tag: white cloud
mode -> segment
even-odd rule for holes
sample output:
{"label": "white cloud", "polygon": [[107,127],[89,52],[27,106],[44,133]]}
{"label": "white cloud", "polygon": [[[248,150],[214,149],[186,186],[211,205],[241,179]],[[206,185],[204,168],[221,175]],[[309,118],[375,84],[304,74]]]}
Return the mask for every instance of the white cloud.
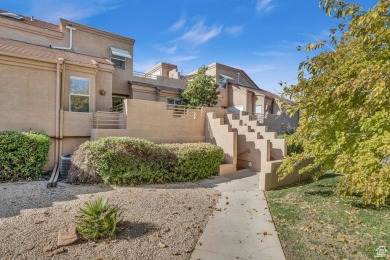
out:
{"label": "white cloud", "polygon": [[222,25],[216,25],[216,24],[209,26],[205,25],[204,20],[202,20],[198,22],[193,26],[178,39],[184,41],[194,44],[197,44],[204,43],[219,35],[221,31],[222,27]]}
{"label": "white cloud", "polygon": [[81,20],[95,16],[101,13],[115,9],[120,6],[120,0],[84,0],[82,1],[76,0],[58,1],[44,0],[36,0],[31,2],[31,13],[38,19],[50,22],[58,23],[60,18],[63,18],[76,21]]}
{"label": "white cloud", "polygon": [[172,57],[171,60],[173,63],[178,63],[188,61],[190,61],[198,58],[198,56],[193,55],[189,55],[187,56],[180,56]]}
{"label": "white cloud", "polygon": [[272,2],[274,0],[260,0],[257,2],[256,9],[256,10],[260,12],[264,12],[267,13],[271,11],[275,6]]}
{"label": "white cloud", "polygon": [[243,30],[243,26],[232,26],[230,27],[226,27],[225,30],[229,35],[233,36],[237,36],[241,34]]}
{"label": "white cloud", "polygon": [[177,51],[178,47],[178,44],[177,43],[173,45],[174,46],[169,47],[165,45],[160,44],[156,44],[154,47],[159,51],[165,54],[173,54]]}
{"label": "white cloud", "polygon": [[177,45],[176,43],[175,45],[171,47],[166,49],[166,53],[168,54],[172,54],[176,52],[178,46]]}
{"label": "white cloud", "polygon": [[183,28],[183,27],[186,22],[186,20],[184,16],[183,15],[180,19],[169,27],[169,31],[177,31]]}

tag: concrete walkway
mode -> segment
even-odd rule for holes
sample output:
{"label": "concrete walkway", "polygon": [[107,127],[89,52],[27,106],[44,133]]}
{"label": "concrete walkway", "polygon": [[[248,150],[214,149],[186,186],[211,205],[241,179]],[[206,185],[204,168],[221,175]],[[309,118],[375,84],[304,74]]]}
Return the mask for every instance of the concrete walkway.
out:
{"label": "concrete walkway", "polygon": [[258,189],[258,176],[255,172],[248,170],[242,170],[231,175],[225,176],[220,176],[214,179],[200,182],[201,186],[213,187],[221,192],[221,196],[216,206],[216,210],[210,218],[202,235],[195,249],[192,254],[191,259],[196,260],[207,260],[252,259],[254,260],[269,259],[283,260],[285,257],[268,208],[264,193]]}

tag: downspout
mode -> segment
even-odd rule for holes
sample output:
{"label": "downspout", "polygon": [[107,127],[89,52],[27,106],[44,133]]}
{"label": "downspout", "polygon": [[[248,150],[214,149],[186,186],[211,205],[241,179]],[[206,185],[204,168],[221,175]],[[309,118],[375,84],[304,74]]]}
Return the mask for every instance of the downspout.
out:
{"label": "downspout", "polygon": [[47,184],[48,188],[52,187],[56,187],[56,183],[59,175],[59,163],[61,154],[61,150],[60,129],[61,126],[60,121],[61,121],[60,116],[60,101],[61,83],[60,66],[63,62],[63,58],[59,58],[56,64],[56,78],[55,99],[55,163],[50,179]]}
{"label": "downspout", "polygon": [[62,68],[61,89],[60,108],[60,154],[62,154],[63,148],[63,136],[64,118],[64,106],[65,88],[65,78],[66,66],[66,62],[64,59]]}
{"label": "downspout", "polygon": [[56,49],[67,50],[71,50],[72,48],[72,42],[73,42],[72,40],[73,36],[72,38],[72,33],[75,29],[76,31],[76,28],[70,26],[66,26],[67,30],[68,28],[70,32],[70,38],[69,47],[62,47],[54,46],[50,45],[51,48]]}
{"label": "downspout", "polygon": [[58,165],[59,161],[59,119],[60,121],[59,114],[59,106],[60,108],[59,100],[60,92],[59,94],[60,76],[60,59],[58,59],[56,66],[56,82],[55,101],[55,143],[56,141],[55,150],[55,164]]}

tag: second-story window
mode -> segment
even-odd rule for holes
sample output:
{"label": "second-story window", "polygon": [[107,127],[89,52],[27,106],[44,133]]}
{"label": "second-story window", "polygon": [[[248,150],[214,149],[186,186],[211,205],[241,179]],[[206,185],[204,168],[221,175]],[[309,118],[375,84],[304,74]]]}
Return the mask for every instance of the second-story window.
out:
{"label": "second-story window", "polygon": [[115,69],[119,69],[124,70],[126,69],[126,58],[124,57],[119,56],[115,55],[111,55],[111,60],[114,64]]}
{"label": "second-story window", "polygon": [[125,70],[126,68],[126,58],[132,58],[132,57],[128,51],[112,47],[111,48],[111,60],[114,64],[115,69]]}

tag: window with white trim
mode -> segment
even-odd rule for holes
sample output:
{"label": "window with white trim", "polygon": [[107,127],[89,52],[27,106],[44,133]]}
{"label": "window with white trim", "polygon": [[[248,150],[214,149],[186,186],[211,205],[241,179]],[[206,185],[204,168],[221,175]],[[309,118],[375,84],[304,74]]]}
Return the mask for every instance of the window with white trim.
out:
{"label": "window with white trim", "polygon": [[70,111],[75,112],[89,112],[90,95],[89,86],[89,79],[87,78],[75,77],[71,76],[70,79],[70,90],[69,103]]}

